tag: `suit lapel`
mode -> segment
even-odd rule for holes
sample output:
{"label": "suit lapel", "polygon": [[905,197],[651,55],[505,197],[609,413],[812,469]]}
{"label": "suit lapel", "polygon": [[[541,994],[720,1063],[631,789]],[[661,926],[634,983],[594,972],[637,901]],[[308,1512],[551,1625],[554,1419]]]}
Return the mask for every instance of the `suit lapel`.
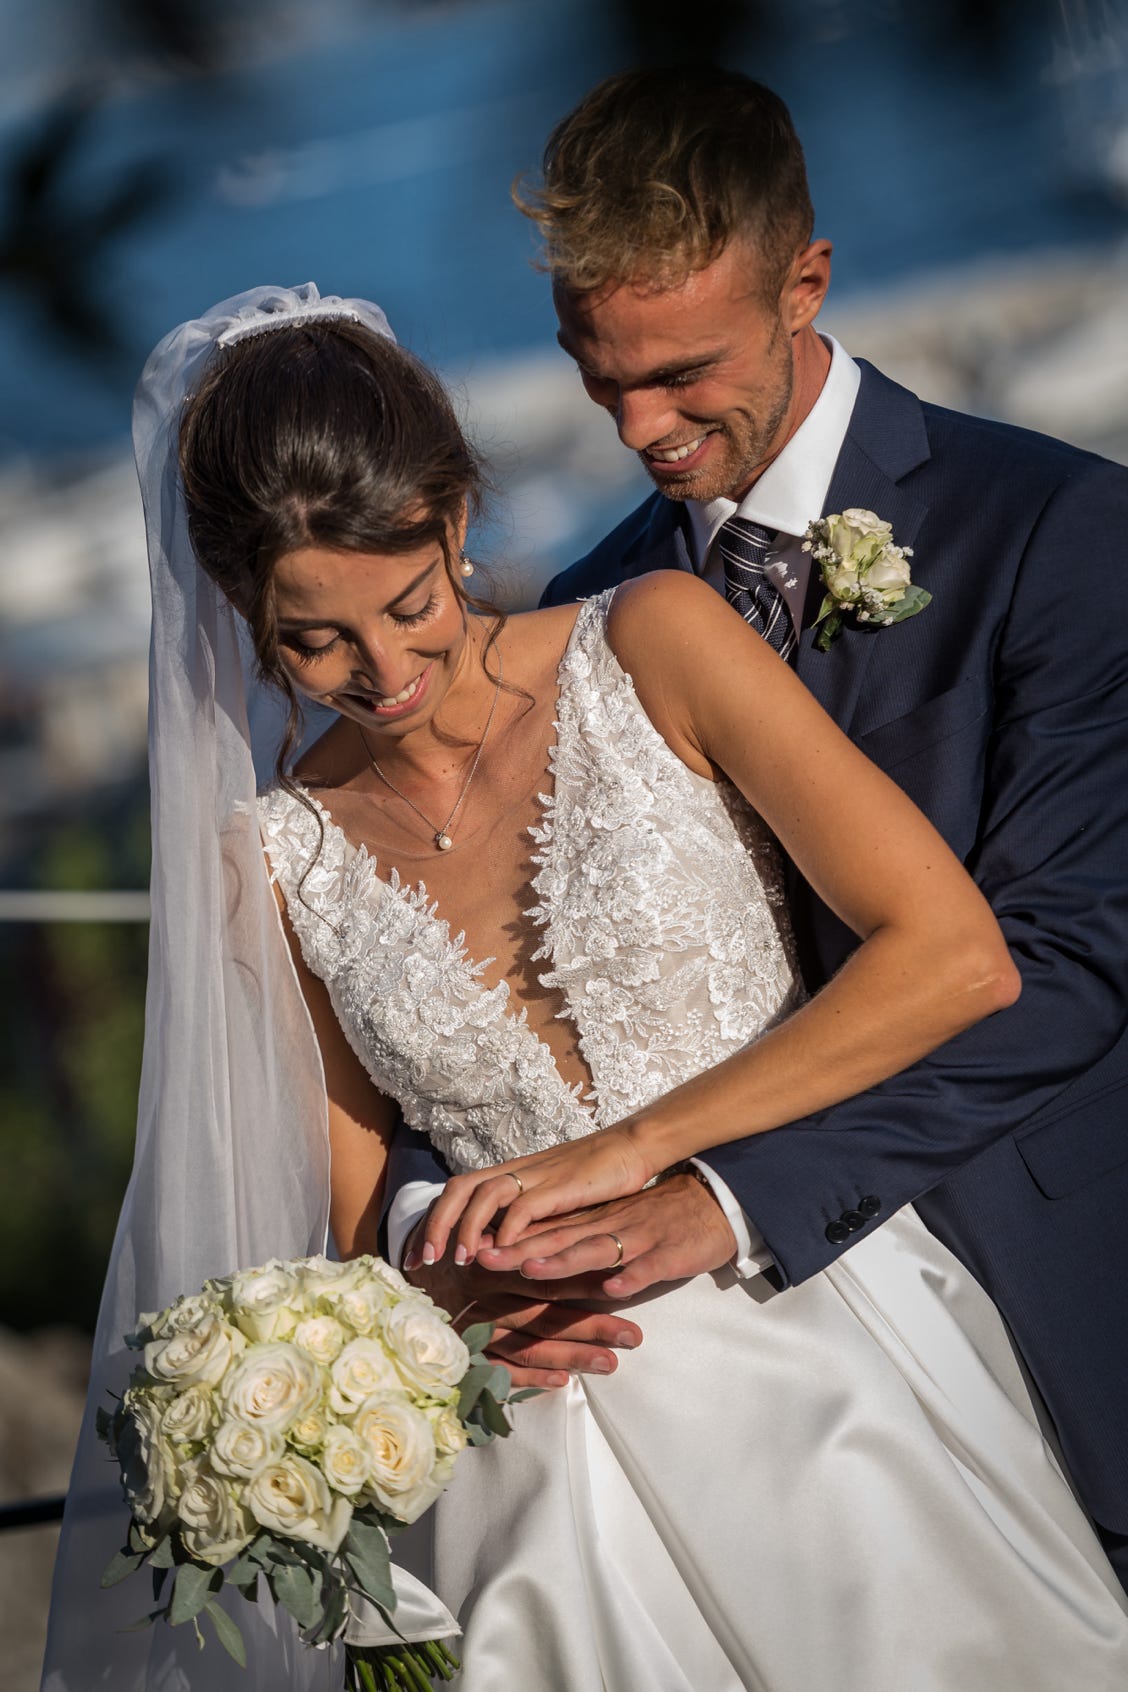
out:
{"label": "suit lapel", "polygon": [[[898,483],[930,455],[922,409],[916,397],[883,376],[861,360],[862,381],[851,422],[832,477],[822,515],[854,507],[867,508],[891,523],[895,543],[910,547],[929,508]],[[869,665],[880,641],[891,632],[875,626],[860,626],[848,617],[828,653],[816,649],[813,622],[824,594],[814,567],[807,597],[797,662],[798,675],[827,711],[848,732]]]}

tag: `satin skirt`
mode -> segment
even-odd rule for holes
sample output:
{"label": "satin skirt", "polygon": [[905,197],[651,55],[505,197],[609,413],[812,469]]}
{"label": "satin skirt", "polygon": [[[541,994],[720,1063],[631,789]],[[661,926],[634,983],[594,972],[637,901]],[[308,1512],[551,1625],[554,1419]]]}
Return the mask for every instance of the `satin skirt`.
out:
{"label": "satin skirt", "polygon": [[803,1286],[775,1295],[763,1280],[700,1276],[630,1306],[646,1337],[610,1377],[586,1377],[514,1408],[515,1437],[463,1454],[452,1486],[416,1531],[417,1566],[462,1623],[460,1692],[804,1692],[825,1684],[849,1692],[1117,1692],[1128,1686],[1128,1601],[1047,1443],[1002,1321],[981,1288],[908,1207]]}

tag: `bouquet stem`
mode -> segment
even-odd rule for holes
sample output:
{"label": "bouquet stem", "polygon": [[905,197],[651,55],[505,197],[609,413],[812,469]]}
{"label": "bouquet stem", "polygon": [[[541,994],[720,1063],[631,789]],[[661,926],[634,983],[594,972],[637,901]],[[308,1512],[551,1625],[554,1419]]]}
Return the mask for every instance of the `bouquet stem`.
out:
{"label": "bouquet stem", "polygon": [[373,1647],[347,1646],[345,1684],[346,1692],[432,1692],[436,1681],[449,1682],[460,1665],[459,1659],[453,1656],[440,1640],[420,1643]]}

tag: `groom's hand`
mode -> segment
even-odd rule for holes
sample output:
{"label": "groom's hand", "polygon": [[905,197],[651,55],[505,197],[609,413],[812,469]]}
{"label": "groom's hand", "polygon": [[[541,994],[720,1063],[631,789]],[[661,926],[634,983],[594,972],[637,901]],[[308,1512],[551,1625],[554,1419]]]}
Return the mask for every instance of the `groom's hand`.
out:
{"label": "groom's hand", "polygon": [[[692,1175],[679,1174],[624,1199],[596,1207],[550,1228],[541,1224],[536,1233],[507,1248],[481,1248],[478,1263],[499,1273],[517,1270],[543,1287],[564,1285],[578,1277],[597,1275],[600,1296],[620,1301],[658,1285],[713,1271],[731,1262],[737,1249],[732,1227],[710,1189]],[[621,1241],[621,1269],[617,1266]]]}
{"label": "groom's hand", "polygon": [[449,1255],[431,1265],[419,1264],[404,1272],[408,1280],[450,1312],[459,1330],[479,1321],[492,1321],[496,1328],[486,1355],[505,1366],[517,1387],[553,1388],[566,1385],[570,1373],[610,1374],[617,1366],[616,1350],[632,1349],[642,1342],[642,1329],[626,1318],[597,1305],[608,1302],[598,1278],[558,1278],[543,1286],[518,1273],[503,1274],[472,1264],[456,1266]]}

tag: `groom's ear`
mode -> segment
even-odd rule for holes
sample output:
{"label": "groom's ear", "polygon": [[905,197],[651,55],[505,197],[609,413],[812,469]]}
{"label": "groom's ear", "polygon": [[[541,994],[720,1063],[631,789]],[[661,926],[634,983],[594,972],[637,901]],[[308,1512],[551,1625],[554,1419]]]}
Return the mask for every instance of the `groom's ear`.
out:
{"label": "groom's ear", "polygon": [[830,283],[832,245],[828,240],[820,239],[812,242],[796,255],[781,296],[781,312],[789,333],[794,334],[811,325],[822,306]]}

